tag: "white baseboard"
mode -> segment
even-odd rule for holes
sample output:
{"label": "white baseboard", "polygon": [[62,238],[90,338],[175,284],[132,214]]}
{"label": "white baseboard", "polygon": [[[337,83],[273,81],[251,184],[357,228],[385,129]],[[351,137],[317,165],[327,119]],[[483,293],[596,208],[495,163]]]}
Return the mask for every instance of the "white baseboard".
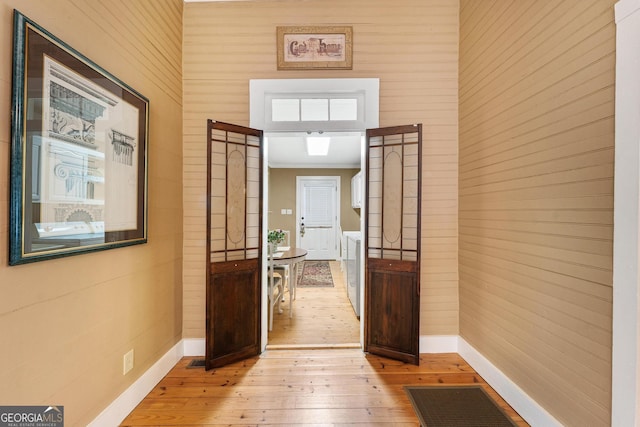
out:
{"label": "white baseboard", "polygon": [[533,427],[562,427],[562,424],[551,415],[487,359],[461,337],[458,337],[458,352],[489,385],[496,390],[505,401],[523,418]]}
{"label": "white baseboard", "polygon": [[421,336],[420,338],[419,345],[420,353],[458,353],[458,335],[431,335],[429,336]]}
{"label": "white baseboard", "polygon": [[205,347],[206,343],[205,338],[183,338],[184,348],[184,356],[198,356],[205,357]]}
{"label": "white baseboard", "polygon": [[150,368],[95,418],[89,425],[91,427],[111,427],[120,424],[143,399],[178,362],[184,356],[184,344],[182,339],[164,355]]}

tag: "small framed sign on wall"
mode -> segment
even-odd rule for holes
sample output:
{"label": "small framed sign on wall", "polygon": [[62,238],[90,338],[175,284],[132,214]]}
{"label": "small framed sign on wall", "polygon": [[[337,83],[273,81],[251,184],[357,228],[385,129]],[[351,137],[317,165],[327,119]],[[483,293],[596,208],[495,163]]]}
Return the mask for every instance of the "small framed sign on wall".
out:
{"label": "small framed sign on wall", "polygon": [[10,191],[10,265],[18,264],[147,242],[147,149],[149,100],[19,12],[14,10],[14,49]]}
{"label": "small framed sign on wall", "polygon": [[277,28],[277,64],[278,70],[332,69],[352,69],[352,27],[348,26],[282,26]]}

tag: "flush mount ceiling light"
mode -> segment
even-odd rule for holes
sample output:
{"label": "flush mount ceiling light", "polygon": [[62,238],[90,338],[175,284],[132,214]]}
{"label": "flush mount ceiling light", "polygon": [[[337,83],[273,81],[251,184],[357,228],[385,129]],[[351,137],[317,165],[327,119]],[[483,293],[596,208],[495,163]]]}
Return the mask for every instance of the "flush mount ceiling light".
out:
{"label": "flush mount ceiling light", "polygon": [[306,141],[307,153],[310,156],[327,156],[329,148],[330,142],[330,137],[306,137]]}

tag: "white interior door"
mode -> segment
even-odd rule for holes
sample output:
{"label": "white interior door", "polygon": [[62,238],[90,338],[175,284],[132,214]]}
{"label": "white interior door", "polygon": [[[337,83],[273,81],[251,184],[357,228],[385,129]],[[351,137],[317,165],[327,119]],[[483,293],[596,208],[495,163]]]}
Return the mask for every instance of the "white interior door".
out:
{"label": "white interior door", "polygon": [[340,201],[340,176],[333,177],[297,177],[297,223],[296,227],[297,247],[303,248],[308,251],[307,260],[334,260],[338,258],[338,244]]}

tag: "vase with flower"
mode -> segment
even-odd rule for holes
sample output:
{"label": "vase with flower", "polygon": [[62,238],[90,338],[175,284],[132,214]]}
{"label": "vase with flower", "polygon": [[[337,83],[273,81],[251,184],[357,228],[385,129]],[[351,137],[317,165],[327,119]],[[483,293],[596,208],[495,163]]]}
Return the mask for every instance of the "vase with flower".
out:
{"label": "vase with flower", "polygon": [[268,249],[269,253],[275,253],[276,248],[280,243],[284,241],[285,237],[285,232],[281,229],[276,229],[268,231],[267,237]]}

